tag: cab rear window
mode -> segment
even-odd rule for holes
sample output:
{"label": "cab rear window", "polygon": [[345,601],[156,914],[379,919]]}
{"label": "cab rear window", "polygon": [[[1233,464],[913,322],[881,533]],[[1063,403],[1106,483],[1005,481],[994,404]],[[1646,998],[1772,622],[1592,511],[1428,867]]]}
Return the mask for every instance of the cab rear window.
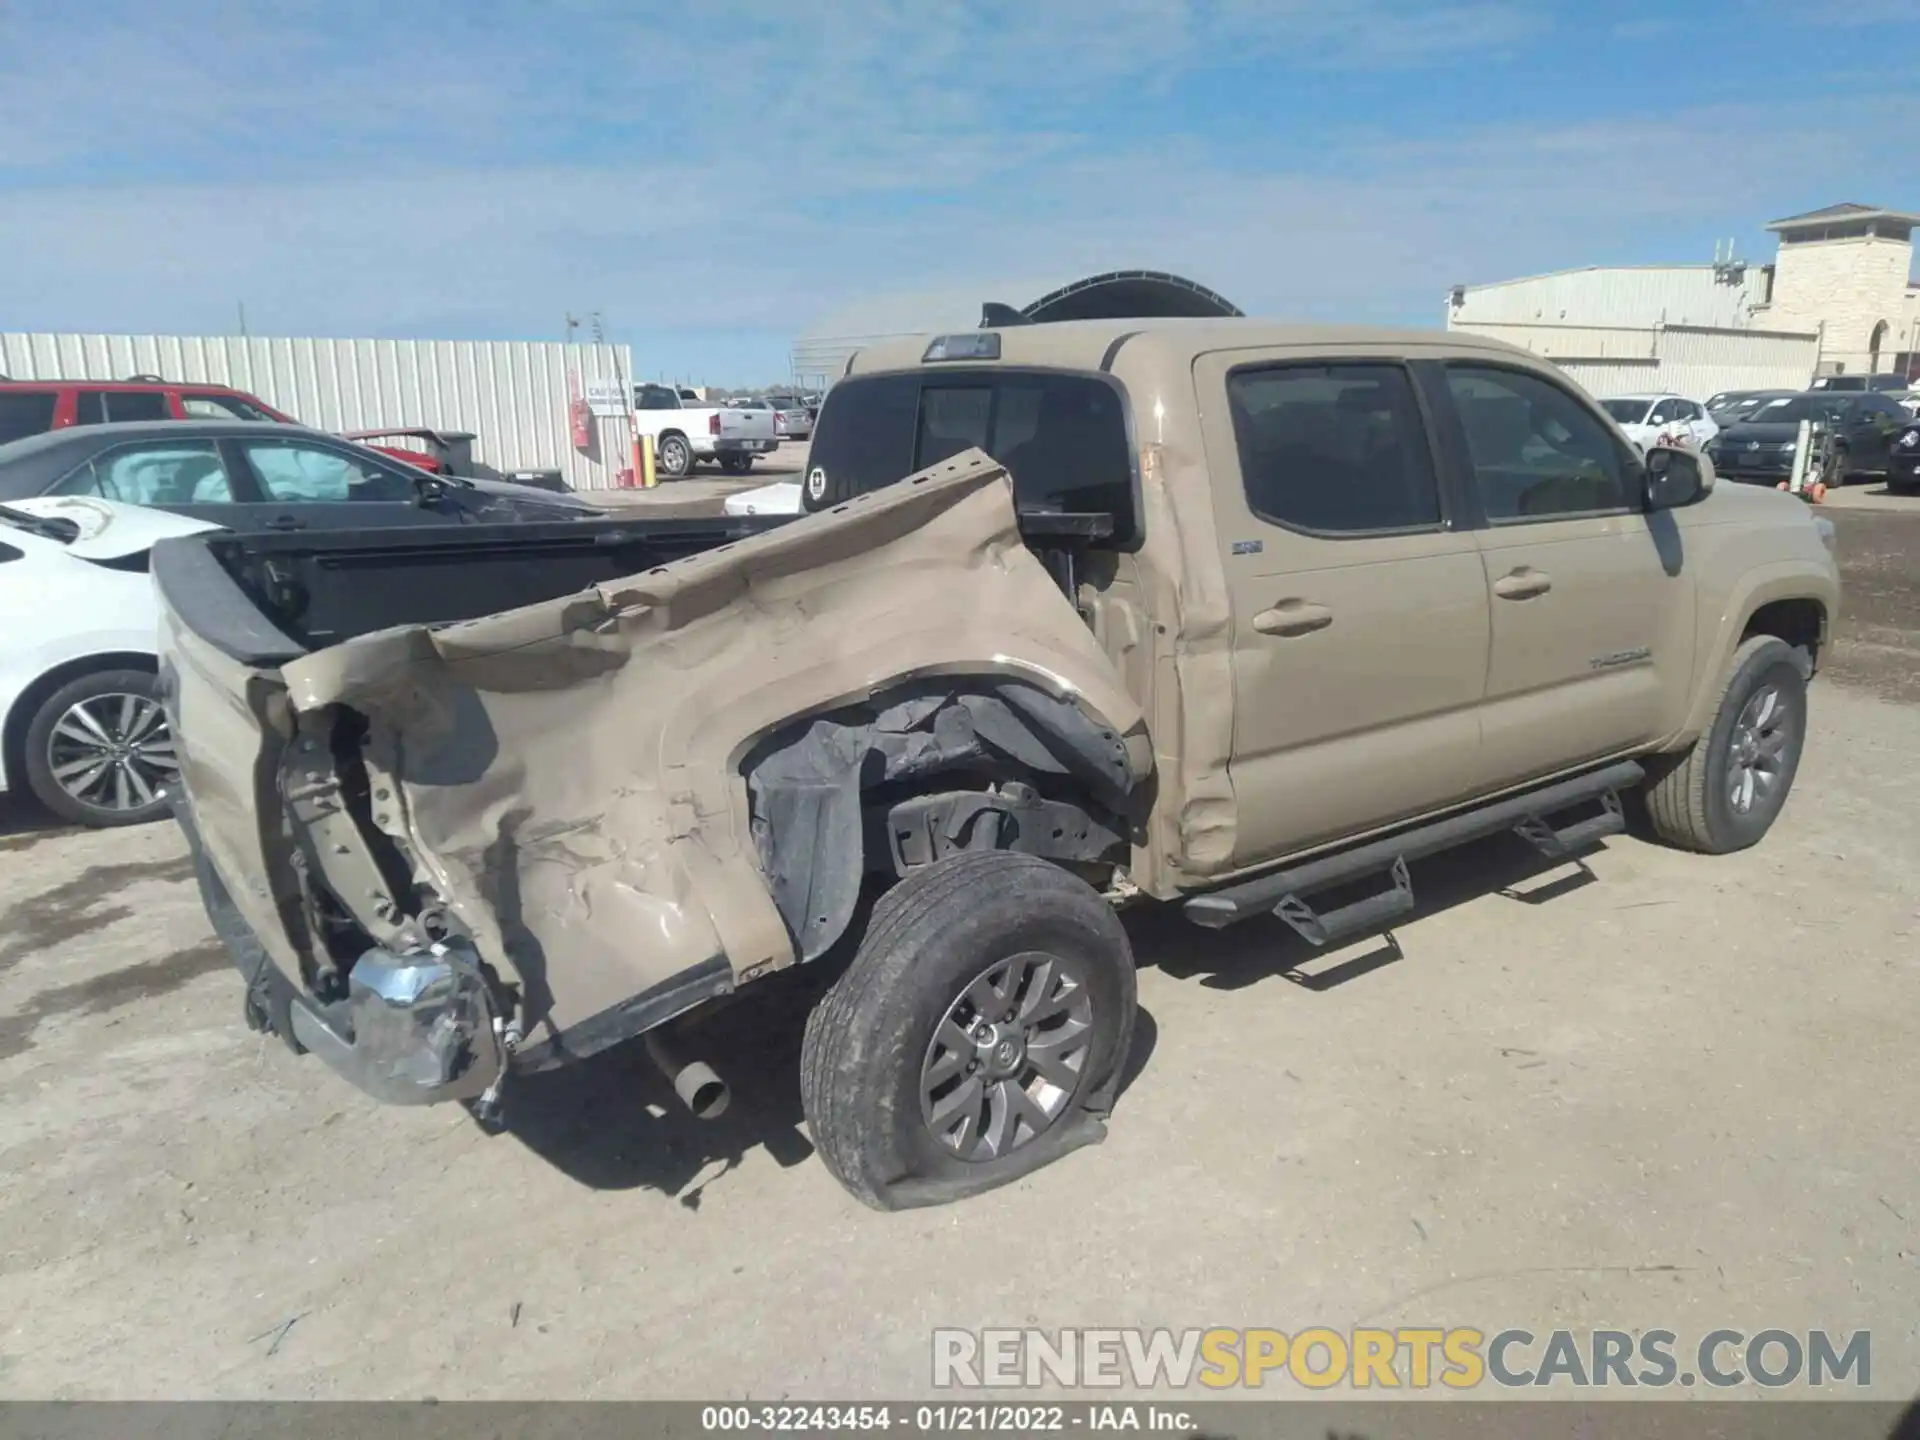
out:
{"label": "cab rear window", "polygon": [[1019,508],[1030,513],[1091,512],[1115,517],[1114,539],[1123,544],[1137,537],[1133,461],[1124,400],[1116,385],[1092,376],[999,368],[972,370],[942,367],[938,372],[849,377],[835,385],[822,408],[809,453],[809,470],[825,470],[839,494],[858,494],[884,486],[974,447],[985,450],[1012,473]]}

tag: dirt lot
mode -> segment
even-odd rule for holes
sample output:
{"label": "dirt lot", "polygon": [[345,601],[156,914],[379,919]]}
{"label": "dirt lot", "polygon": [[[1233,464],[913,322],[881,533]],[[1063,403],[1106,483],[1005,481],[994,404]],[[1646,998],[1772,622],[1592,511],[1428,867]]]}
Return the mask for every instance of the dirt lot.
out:
{"label": "dirt lot", "polygon": [[1424,911],[1393,938],[1312,956],[1272,925],[1213,935],[1160,915],[1137,917],[1144,1036],[1109,1140],[1012,1189],[953,1208],[880,1217],[850,1202],[813,1160],[797,1111],[794,1032],[755,1008],[728,1018],[738,1114],[710,1127],[682,1118],[633,1053],[525,1087],[515,1135],[486,1139],[458,1111],[383,1109],[241,1027],[238,981],[209,937],[172,827],[103,834],[44,831],[14,806],[0,851],[0,1388],[5,1396],[543,1397],[902,1396],[927,1393],[933,1325],[1411,1325],[1668,1327],[1689,1343],[1713,1328],[1873,1331],[1873,1392],[1893,1398],[1920,1389],[1920,1184],[1915,1184],[1913,1022],[1920,1009],[1920,691],[1920,506],[1850,491],[1835,505],[1853,606],[1814,702],[1814,734],[1783,824],[1759,850],[1711,861],[1617,839],[1580,868],[1541,869],[1504,841],[1415,868]]}

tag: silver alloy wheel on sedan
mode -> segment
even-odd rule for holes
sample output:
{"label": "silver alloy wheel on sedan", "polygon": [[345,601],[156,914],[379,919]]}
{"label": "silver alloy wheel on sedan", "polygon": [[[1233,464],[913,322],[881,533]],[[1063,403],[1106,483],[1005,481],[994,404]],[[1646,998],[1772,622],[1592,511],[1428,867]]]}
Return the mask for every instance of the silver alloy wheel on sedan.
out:
{"label": "silver alloy wheel on sedan", "polygon": [[1783,782],[1786,754],[1792,739],[1792,708],[1786,704],[1776,686],[1769,684],[1757,689],[1742,708],[1732,729],[1728,781],[1729,802],[1734,812],[1743,815],[1750,813],[1757,801],[1770,802]]}
{"label": "silver alloy wheel on sedan", "polygon": [[67,708],[53,724],[47,743],[48,770],[61,789],[81,805],[117,812],[131,812],[151,807],[178,776],[178,763],[166,717],[159,701],[148,696],[111,692],[82,699]]}
{"label": "silver alloy wheel on sedan", "polygon": [[1037,1139],[1057,1122],[1078,1090],[1095,1034],[1093,1005],[1086,979],[1063,957],[1030,951],[997,962],[966,986],[937,1026],[923,1062],[920,1086],[923,1118],[937,1140],[957,1158],[968,1161],[994,1160]]}

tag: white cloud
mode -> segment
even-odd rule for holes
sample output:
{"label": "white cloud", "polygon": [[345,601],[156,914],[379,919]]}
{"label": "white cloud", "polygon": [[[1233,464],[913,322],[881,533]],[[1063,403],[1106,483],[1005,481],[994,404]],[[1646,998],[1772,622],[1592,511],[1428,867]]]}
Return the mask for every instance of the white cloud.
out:
{"label": "white cloud", "polygon": [[751,373],[770,371],[786,338],[822,313],[882,291],[949,288],[998,299],[1006,276],[1064,279],[1111,266],[1149,265],[1188,273],[1253,311],[1374,321],[1437,320],[1446,285],[1575,264],[1707,257],[1714,239],[1840,197],[1880,199],[1875,162],[1854,141],[1901,125],[1898,97],[1862,91],[1744,107],[1686,106],[1686,86],[1633,92],[1626,118],[1520,117],[1501,127],[1400,136],[1328,125],[1274,137],[1255,165],[1146,125],[1119,141],[1110,123],[1138,98],[1141,114],[1224,55],[1285,70],[1389,70],[1490,61],[1548,25],[1536,5],[1260,0],[955,0],[934,24],[919,0],[843,0],[818,8],[734,0],[634,12],[559,0],[516,28],[435,28],[450,13],[348,0],[265,13],[233,6],[131,10],[82,53],[66,32],[0,9],[0,221],[0,314],[11,329],[224,330],[243,299],[256,330],[324,334],[556,334],[562,314],[601,306],[615,330],[727,334]]}

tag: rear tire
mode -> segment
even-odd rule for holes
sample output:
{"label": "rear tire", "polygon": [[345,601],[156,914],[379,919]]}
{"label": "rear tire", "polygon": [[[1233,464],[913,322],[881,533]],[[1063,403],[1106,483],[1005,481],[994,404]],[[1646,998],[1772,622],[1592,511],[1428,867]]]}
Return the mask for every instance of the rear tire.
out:
{"label": "rear tire", "polygon": [[696,462],[690,443],[684,436],[673,431],[661,436],[657,449],[658,466],[661,472],[671,478],[684,478],[693,472]]}
{"label": "rear tire", "polygon": [[1082,880],[1043,860],[1009,852],[967,852],[912,873],[879,900],[852,964],[809,1016],[802,1049],[801,1095],[814,1142],[828,1171],[861,1202],[883,1211],[944,1202],[1007,1184],[1101,1134],[1095,1115],[1105,1108],[1128,1054],[1136,1007],[1134,964],[1127,936],[1112,908]]}
{"label": "rear tire", "polygon": [[751,472],[754,459],[753,455],[738,455],[728,454],[721,457],[719,463],[725,473],[736,475],[745,475]]}
{"label": "rear tire", "polygon": [[1658,837],[1676,847],[1708,854],[1723,854],[1750,847],[1764,837],[1785,805],[1804,744],[1807,712],[1803,653],[1774,636],[1749,637],[1736,651],[1710,727],[1683,753],[1657,758],[1643,792],[1648,817]]}
{"label": "rear tire", "polygon": [[42,701],[26,731],[24,761],[28,786],[46,808],[71,823],[98,828],[150,823],[169,814],[170,804],[164,792],[178,782],[173,740],[157,693],[157,677],[149,671],[114,669],[88,673],[66,683]]}

